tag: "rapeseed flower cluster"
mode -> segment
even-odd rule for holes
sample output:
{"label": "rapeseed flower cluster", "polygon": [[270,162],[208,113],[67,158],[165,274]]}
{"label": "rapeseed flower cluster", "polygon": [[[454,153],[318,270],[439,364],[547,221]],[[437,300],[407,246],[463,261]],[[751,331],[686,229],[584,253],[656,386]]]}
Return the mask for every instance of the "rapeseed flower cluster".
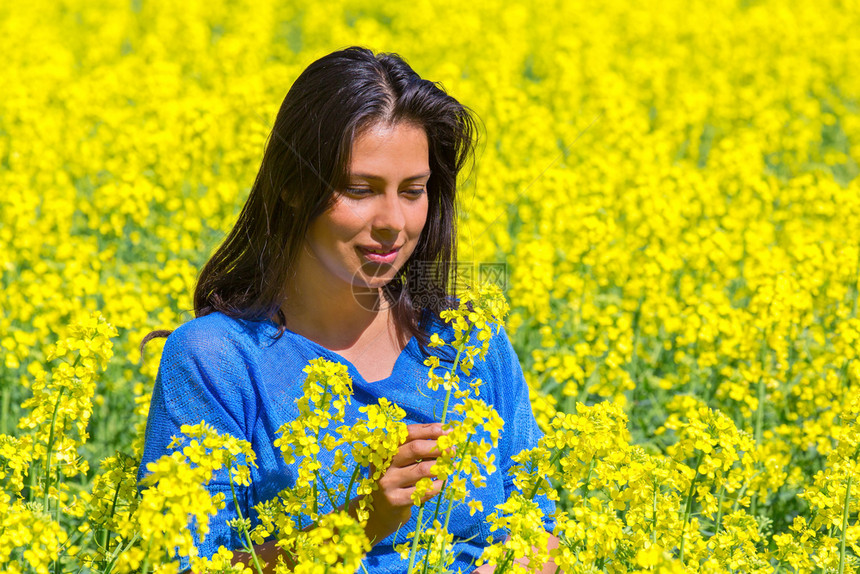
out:
{"label": "rapeseed flower cluster", "polygon": [[[32,457],[43,461],[48,482],[52,478],[49,474],[53,463],[67,477],[88,471],[88,464],[79,457],[78,447],[86,443],[88,438],[87,428],[92,412],[97,376],[106,366],[113,353],[110,338],[117,335],[116,330],[101,317],[93,316],[73,325],[70,330],[70,335],[57,342],[48,352],[47,361],[59,360],[59,364],[50,373],[43,371],[37,375],[31,386],[33,396],[22,403],[21,407],[30,411],[19,420],[19,427],[31,436]],[[46,483],[43,488],[50,489],[50,484]]]}
{"label": "rapeseed flower cluster", "polygon": [[[359,416],[353,424],[335,424],[345,422],[346,410],[352,399],[352,382],[345,364],[319,359],[312,360],[304,370],[303,394],[297,401],[299,416],[279,429],[280,437],[275,440],[287,464],[297,463],[297,474],[294,486],[280,492],[276,498],[259,504],[255,508],[261,523],[248,533],[248,549],[272,536],[288,558],[279,560],[275,567],[275,572],[336,573],[355,572],[371,546],[364,529],[372,509],[371,497],[377,481],[389,466],[392,458],[406,438],[405,412],[398,406],[383,398],[378,403],[358,407]],[[356,498],[355,516],[343,510]]]}
{"label": "rapeseed flower cluster", "polygon": [[353,574],[358,570],[365,555],[370,549],[370,544],[364,531],[363,524],[344,511],[327,514],[322,517],[315,528],[310,531],[306,537],[301,537],[297,542],[296,563],[293,569],[279,567],[278,572],[293,572],[297,574]]}
{"label": "rapeseed flower cluster", "polygon": [[125,525],[133,524],[132,518],[139,505],[137,486],[137,476],[139,460],[126,454],[118,453],[113,456],[105,458],[102,462],[98,473],[93,481],[91,492],[81,493],[86,505],[86,522],[79,527],[85,532],[90,532],[94,541],[93,548],[82,556],[84,562],[92,567],[98,564],[106,564],[113,551],[123,543],[122,536],[117,536]]}
{"label": "rapeseed flower cluster", "polygon": [[[297,491],[312,492],[311,486],[314,482],[322,465],[318,457],[322,445],[331,450],[337,445],[333,435],[324,436],[324,429],[328,428],[332,421],[343,422],[345,412],[344,407],[351,402],[352,384],[345,365],[328,361],[321,358],[312,361],[305,369],[307,376],[303,384],[303,394],[297,404],[300,414],[297,418],[281,427],[278,431],[282,436],[276,439],[274,445],[280,448],[287,464],[293,464],[299,456],[302,460],[295,487]],[[317,509],[316,499],[307,506]],[[316,511],[309,518],[316,520]]]}
{"label": "rapeseed flower cluster", "polygon": [[[470,488],[484,487],[488,476],[496,471],[493,450],[497,445],[504,422],[497,412],[480,398],[481,379],[469,379],[476,358],[484,359],[491,338],[502,327],[509,308],[500,288],[493,283],[469,285],[459,294],[457,307],[444,310],[439,314],[453,330],[453,341],[446,341],[436,333],[431,338],[430,347],[445,350],[453,359],[442,375],[435,373],[441,364],[440,356],[432,355],[423,362],[429,367],[427,387],[434,392],[441,386],[446,392],[439,416],[445,433],[437,439],[437,447],[440,451],[432,470],[437,480],[443,480],[442,492],[430,502],[421,502],[432,486],[431,478],[423,478],[418,481],[412,496],[414,504],[419,507],[416,530],[409,534],[411,542],[400,545],[401,554],[409,561],[408,572],[445,572],[454,559],[454,540],[449,531],[449,523],[455,504],[469,504],[471,513],[482,509],[480,501],[467,501]],[[428,505],[436,505],[431,515],[424,517]]]}
{"label": "rapeseed flower cluster", "polygon": [[[185,425],[181,427],[182,436],[176,436],[171,444],[172,452],[147,465],[147,473],[140,483],[141,493],[123,490],[123,484],[131,483],[126,461],[105,461],[104,472],[99,478],[92,498],[97,501],[93,506],[87,527],[97,534],[96,552],[84,559],[91,567],[116,572],[148,572],[151,566],[157,572],[178,572],[178,562],[173,561],[177,553],[191,558],[192,566],[198,564],[195,537],[204,539],[209,530],[209,520],[225,503],[223,494],[212,496],[205,487],[217,473],[226,472],[235,501],[234,485],[249,485],[250,466],[255,466],[255,455],[248,442],[221,434],[203,422],[197,425]],[[97,495],[113,494],[110,514],[100,514],[104,501],[98,502]]]}
{"label": "rapeseed flower cluster", "polygon": [[52,565],[56,561],[61,550],[68,541],[68,535],[54,518],[37,504],[27,503],[20,500],[13,500],[7,492],[0,492],[0,562],[3,566],[3,571],[12,574],[22,574],[26,572],[35,572],[39,574],[48,574]]}
{"label": "rapeseed flower cluster", "polygon": [[[495,544],[488,547],[481,556],[481,561],[494,567],[497,572],[510,572],[514,573],[539,572],[543,564],[548,561],[548,545],[549,535],[543,527],[543,513],[536,503],[515,492],[505,503],[497,506],[496,510],[488,515],[487,519],[492,531],[499,531],[507,533],[509,539],[503,544]],[[522,565],[523,558],[528,566]]]}
{"label": "rapeseed flower cluster", "polygon": [[[208,518],[224,505],[224,496],[211,496],[204,486],[211,478],[211,471],[205,467],[192,467],[181,452],[175,451],[172,455],[163,457],[147,467],[148,474],[141,486],[150,486],[143,493],[136,512],[126,524],[120,527],[125,538],[132,539],[137,533],[141,544],[121,549],[115,567],[118,572],[148,571],[148,566],[152,563],[168,562],[176,548],[184,556],[196,556],[193,531],[189,529],[189,517],[193,516],[197,524],[196,535],[204,538],[208,530]],[[178,572],[178,564],[174,564],[172,569],[166,566],[161,568]]]}
{"label": "rapeseed flower cluster", "polygon": [[22,433],[18,436],[0,435],[1,513],[0,565],[14,572],[30,570],[47,573],[49,567],[59,567],[62,549],[71,555],[77,552],[78,546],[68,546],[67,525],[61,524],[60,516],[81,517],[84,511],[80,498],[80,490],[65,481],[87,472],[89,467],[81,452],[88,438],[87,426],[92,412],[96,381],[112,355],[111,337],[117,336],[116,330],[99,314],[84,318],[70,327],[69,334],[50,348],[48,359],[54,363],[50,371],[38,370],[31,385],[32,397],[22,403],[21,408],[27,410],[17,425]]}
{"label": "rapeseed flower cluster", "polygon": [[[797,571],[816,568],[844,572],[857,570],[856,556],[860,547],[860,529],[857,524],[851,525],[851,517],[860,513],[860,494],[858,494],[860,439],[860,402],[855,400],[840,416],[840,421],[834,432],[835,446],[828,456],[825,468],[817,472],[812,481],[799,496],[809,504],[811,516],[796,516],[791,527],[791,533],[778,534],[773,538],[779,549],[777,555],[781,562],[786,561]],[[853,549],[854,557],[846,553],[848,549]]]}

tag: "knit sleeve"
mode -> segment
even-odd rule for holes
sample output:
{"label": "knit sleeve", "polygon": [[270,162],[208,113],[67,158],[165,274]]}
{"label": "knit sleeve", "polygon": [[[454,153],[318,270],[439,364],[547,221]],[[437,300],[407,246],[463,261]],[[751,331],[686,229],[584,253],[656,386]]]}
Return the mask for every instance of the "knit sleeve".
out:
{"label": "knit sleeve", "polygon": [[[248,366],[239,346],[232,340],[228,330],[204,328],[214,323],[197,319],[180,327],[169,336],[165,344],[149,410],[143,455],[138,475],[139,479],[147,474],[146,465],[170,452],[168,446],[174,436],[181,436],[180,426],[204,421],[220,432],[248,441],[249,420],[253,420],[253,393]],[[227,506],[209,519],[209,532],[202,543],[195,535],[195,540],[200,556],[210,556],[222,545],[230,549],[241,547],[240,539],[227,524],[227,520],[237,516],[226,469],[215,474],[206,488],[213,495],[223,492]],[[244,516],[248,517],[247,488],[237,487],[237,497]],[[188,558],[180,557],[181,570],[188,567]]]}
{"label": "knit sleeve", "polygon": [[[510,470],[515,464],[511,457],[524,450],[535,447],[543,434],[538,426],[533,413],[529,396],[529,390],[518,358],[504,329],[500,328],[491,340],[486,359],[490,380],[484,383],[490,383],[491,394],[489,398],[504,421],[504,425],[499,440],[499,451],[501,459],[498,466],[504,477],[504,485],[506,499],[516,489]],[[553,517],[555,510],[555,503],[542,495],[535,498],[545,517],[544,525],[549,532],[556,526]]]}

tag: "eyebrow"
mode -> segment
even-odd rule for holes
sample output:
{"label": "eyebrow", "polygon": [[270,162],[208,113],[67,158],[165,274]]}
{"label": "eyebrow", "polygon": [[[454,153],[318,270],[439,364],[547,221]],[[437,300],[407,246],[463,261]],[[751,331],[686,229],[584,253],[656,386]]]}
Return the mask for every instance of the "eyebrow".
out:
{"label": "eyebrow", "polygon": [[[383,181],[384,178],[374,175],[370,174],[358,173],[350,173],[349,176],[351,178],[358,178],[367,180],[378,181]],[[432,171],[428,171],[423,173],[412,176],[404,179],[404,181],[412,181],[430,177]]]}

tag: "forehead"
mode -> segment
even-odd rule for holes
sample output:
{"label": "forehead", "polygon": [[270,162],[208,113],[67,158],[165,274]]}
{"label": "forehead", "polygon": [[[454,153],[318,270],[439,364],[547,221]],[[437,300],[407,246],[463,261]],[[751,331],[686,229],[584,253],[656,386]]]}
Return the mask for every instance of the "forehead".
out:
{"label": "forehead", "polygon": [[356,174],[372,175],[386,179],[396,176],[410,177],[429,169],[429,145],[424,128],[413,123],[401,122],[394,124],[377,123],[372,125],[358,133],[353,141],[351,149],[349,171],[351,175]]}

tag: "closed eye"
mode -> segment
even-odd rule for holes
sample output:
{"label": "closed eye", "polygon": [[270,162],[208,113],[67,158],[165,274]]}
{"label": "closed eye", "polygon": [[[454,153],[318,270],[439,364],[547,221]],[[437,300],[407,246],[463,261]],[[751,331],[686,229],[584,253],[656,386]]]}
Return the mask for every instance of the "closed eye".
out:
{"label": "closed eye", "polygon": [[349,187],[345,189],[345,193],[352,196],[364,196],[372,194],[373,192],[372,188],[354,187]]}
{"label": "closed eye", "polygon": [[[374,189],[367,187],[347,187],[344,191],[345,194],[355,197],[363,197],[371,195],[375,193]],[[419,197],[426,193],[426,189],[423,185],[422,187],[412,187],[401,190],[401,193],[413,197]]]}

